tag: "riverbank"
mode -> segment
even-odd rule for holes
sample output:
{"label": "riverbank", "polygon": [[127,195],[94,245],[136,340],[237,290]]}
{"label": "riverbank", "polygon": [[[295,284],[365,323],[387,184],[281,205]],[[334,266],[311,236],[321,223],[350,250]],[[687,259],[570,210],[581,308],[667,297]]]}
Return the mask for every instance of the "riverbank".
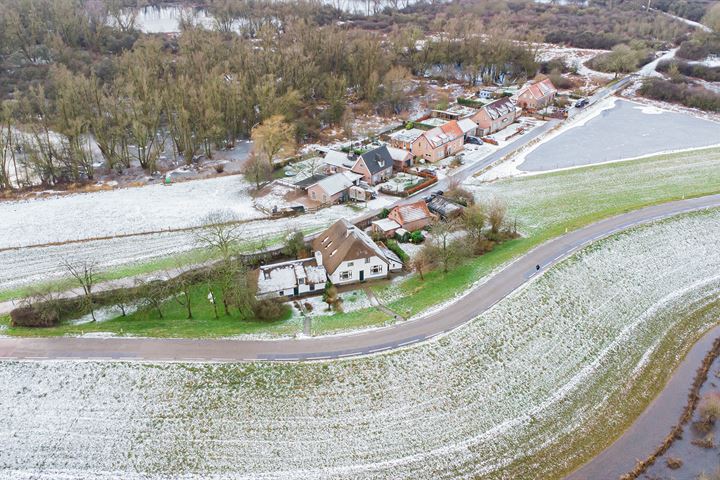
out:
{"label": "riverbank", "polygon": [[636,420],[613,444],[580,468],[566,477],[565,480],[606,480],[610,478],[618,478],[632,470],[640,459],[645,459],[652,454],[677,423],[688,402],[688,392],[693,384],[697,368],[701,364],[712,347],[715,340],[720,337],[720,324],[709,330],[694,344],[674,371],[663,389]]}

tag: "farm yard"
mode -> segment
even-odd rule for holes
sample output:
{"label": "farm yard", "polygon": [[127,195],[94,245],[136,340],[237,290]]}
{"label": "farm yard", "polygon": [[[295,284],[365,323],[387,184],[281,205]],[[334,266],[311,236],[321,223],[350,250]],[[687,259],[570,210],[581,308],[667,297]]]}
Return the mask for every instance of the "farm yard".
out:
{"label": "farm yard", "polygon": [[714,210],[680,217],[636,228],[602,241],[574,255],[466,326],[428,343],[387,354],[352,360],[298,364],[148,364],[80,362],[0,363],[0,400],[7,408],[0,432],[6,446],[0,453],[0,462],[9,478],[47,478],[61,476],[144,478],[182,475],[186,478],[451,478],[558,478],[607,445],[647,404],[689,345],[716,320],[718,310],[707,309],[720,290],[720,253],[715,246],[720,212]]}

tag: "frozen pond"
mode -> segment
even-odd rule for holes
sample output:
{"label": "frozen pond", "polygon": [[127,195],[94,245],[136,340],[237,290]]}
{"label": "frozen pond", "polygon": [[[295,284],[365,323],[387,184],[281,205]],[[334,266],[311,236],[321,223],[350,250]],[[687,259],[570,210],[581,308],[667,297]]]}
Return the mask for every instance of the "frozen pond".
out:
{"label": "frozen pond", "polygon": [[720,143],[720,124],[681,113],[666,111],[619,99],[613,107],[603,111],[583,125],[575,127],[542,144],[527,155],[525,161],[518,167],[522,171],[542,171],[575,166],[592,164],[652,154],[666,151],[708,146]]}

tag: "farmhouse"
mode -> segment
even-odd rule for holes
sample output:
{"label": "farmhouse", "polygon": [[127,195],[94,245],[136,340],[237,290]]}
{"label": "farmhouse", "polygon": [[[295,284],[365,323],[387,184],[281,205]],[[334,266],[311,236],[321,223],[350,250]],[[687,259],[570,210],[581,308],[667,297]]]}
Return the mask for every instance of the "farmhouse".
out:
{"label": "farmhouse", "polygon": [[531,110],[539,110],[551,104],[557,94],[557,90],[549,79],[547,78],[543,80],[527,86],[520,90],[516,95],[516,101],[517,105],[524,109]]}
{"label": "farmhouse", "polygon": [[364,153],[360,156],[352,168],[352,172],[361,175],[364,181],[370,185],[374,185],[384,182],[392,176],[393,170],[393,159],[389,151],[387,146],[382,146]]}
{"label": "farmhouse", "polygon": [[401,171],[408,167],[412,166],[412,161],[413,157],[412,153],[407,150],[402,149],[393,147],[387,147],[388,150],[393,161],[393,169],[396,171]]}
{"label": "farmhouse", "polygon": [[411,232],[422,229],[429,225],[434,219],[433,215],[429,210],[424,199],[413,203],[396,206],[389,213],[387,218],[395,222],[402,228]]}
{"label": "farmhouse", "polygon": [[482,107],[472,119],[477,123],[480,135],[488,135],[498,131],[506,127],[514,122],[518,114],[516,106],[510,97],[503,97]]}
{"label": "farmhouse", "polygon": [[292,297],[315,292],[322,291],[327,279],[326,271],[322,264],[318,262],[316,258],[310,258],[279,263],[262,266],[255,271],[257,278],[257,298],[282,297]]}
{"label": "farmhouse", "polygon": [[434,128],[423,133],[412,146],[412,153],[417,157],[423,158],[428,161],[435,162],[452,155],[462,150],[464,143],[464,134],[457,121],[453,120],[439,127]]}
{"label": "farmhouse", "polygon": [[344,171],[329,176],[318,181],[307,188],[308,197],[312,200],[324,204],[332,204],[344,201],[349,198],[349,189],[354,186],[359,186],[361,175],[353,172]]}
{"label": "farmhouse", "polygon": [[325,268],[328,278],[335,284],[341,285],[373,279],[386,278],[392,272],[402,269],[402,261],[391,251],[381,244],[377,244],[364,232],[345,219],[340,219],[313,240],[312,247],[315,253],[315,257]]}

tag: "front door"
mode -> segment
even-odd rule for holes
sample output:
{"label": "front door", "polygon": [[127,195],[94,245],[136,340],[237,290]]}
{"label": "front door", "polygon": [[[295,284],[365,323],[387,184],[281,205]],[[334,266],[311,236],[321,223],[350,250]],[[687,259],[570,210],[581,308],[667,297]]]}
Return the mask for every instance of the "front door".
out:
{"label": "front door", "polygon": [[361,269],[359,278],[361,282],[364,281],[364,270],[362,270]]}

